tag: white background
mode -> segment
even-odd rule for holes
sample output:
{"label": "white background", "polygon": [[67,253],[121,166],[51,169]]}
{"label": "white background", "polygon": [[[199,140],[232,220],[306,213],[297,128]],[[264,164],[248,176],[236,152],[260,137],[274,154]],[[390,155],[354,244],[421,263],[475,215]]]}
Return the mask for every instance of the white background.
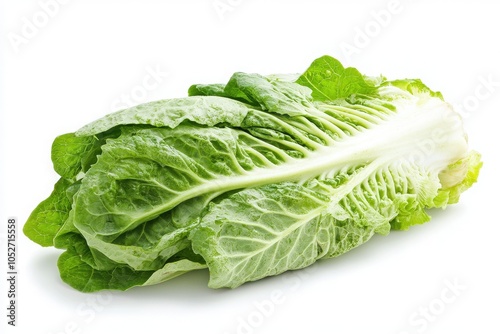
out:
{"label": "white background", "polygon": [[[1,256],[0,325],[11,333],[267,333],[499,333],[500,329],[499,219],[498,214],[499,165],[500,57],[498,41],[500,5],[493,1],[318,1],[210,0],[188,1],[70,1],[43,0],[37,1],[1,1],[0,61],[1,187]],[[292,73],[304,71],[312,60],[327,53],[369,75],[383,74],[389,78],[420,78],[433,89],[438,90],[462,113],[471,146],[482,153],[485,164],[478,183],[462,196],[460,203],[444,211],[432,212],[432,222],[374,239],[340,258],[323,261],[305,270],[250,283],[232,291],[207,289],[208,272],[194,272],[160,285],[110,293],[83,294],[60,282],[56,264],[60,250],[44,249],[25,238],[20,229],[33,208],[49,194],[57,177],[50,162],[50,146],[54,137],[77,128],[130,102],[135,104],[157,99],[185,96],[190,83],[225,82],[233,72]],[[11,215],[18,219],[19,250],[18,327],[6,326],[6,221]],[[155,82],[148,75],[152,71],[158,72]]]}

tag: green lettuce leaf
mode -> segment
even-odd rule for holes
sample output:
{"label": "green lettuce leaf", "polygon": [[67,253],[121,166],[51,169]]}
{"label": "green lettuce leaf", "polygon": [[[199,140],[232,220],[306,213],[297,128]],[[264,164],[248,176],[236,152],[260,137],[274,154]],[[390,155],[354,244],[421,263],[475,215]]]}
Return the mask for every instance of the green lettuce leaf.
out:
{"label": "green lettuce leaf", "polygon": [[356,69],[351,67],[345,68],[339,61],[332,57],[328,56],[324,56],[315,60],[307,70],[298,78],[297,83],[302,85],[311,89],[313,98],[318,101],[331,101],[342,98],[347,98],[354,94],[373,94],[377,88]]}
{"label": "green lettuce leaf", "polygon": [[66,192],[71,183],[61,177],[58,182],[55,184],[54,189],[50,196],[39,204],[32,212],[23,228],[24,234],[33,241],[45,247],[54,245],[52,241],[68,217],[72,202],[68,197]]}

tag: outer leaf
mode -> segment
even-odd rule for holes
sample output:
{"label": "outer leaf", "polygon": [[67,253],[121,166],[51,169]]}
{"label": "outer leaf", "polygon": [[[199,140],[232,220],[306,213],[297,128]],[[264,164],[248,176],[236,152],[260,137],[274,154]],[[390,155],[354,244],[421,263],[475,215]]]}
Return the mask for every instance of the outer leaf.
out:
{"label": "outer leaf", "polygon": [[94,137],[77,137],[72,133],[68,133],[57,137],[53,142],[51,154],[54,166],[54,170],[63,177],[69,180],[74,180],[78,173],[83,170],[84,166],[82,165],[91,165],[84,162],[86,156],[91,155],[95,158],[95,151],[98,147],[98,139]]}
{"label": "outer leaf", "polygon": [[196,84],[191,86],[188,90],[188,95],[191,96],[217,96],[226,97],[226,95],[224,91],[225,85],[223,84],[212,84],[206,85],[200,84]]}
{"label": "outer leaf", "polygon": [[[311,264],[321,257],[339,255],[367,241],[382,222],[377,219],[369,221],[365,224],[354,222],[347,212],[338,203],[332,204],[328,197],[322,194],[294,184],[280,184],[242,191],[212,206],[209,213],[203,218],[200,228],[194,230],[192,237],[194,250],[202,255],[207,261],[210,271],[210,281],[209,286],[213,288],[228,287],[234,288],[246,282],[281,273],[287,270],[303,268]],[[385,224],[388,225],[391,217],[385,217]]]}
{"label": "outer leaf", "polygon": [[238,101],[214,96],[207,97],[197,96],[193,97],[167,100],[162,100],[143,104],[127,109],[122,110],[108,115],[79,129],[76,133],[77,136],[89,136],[101,133],[119,125],[136,124],[145,124],[152,125],[156,127],[163,127],[174,128],[183,122],[190,121],[202,125],[212,126],[226,123],[237,127],[242,121],[249,110],[248,106]]}
{"label": "outer leaf", "polygon": [[192,261],[186,259],[182,259],[177,261],[168,263],[162,268],[154,272],[149,278],[143,285],[152,285],[156,284],[172,279],[190,271],[204,269],[208,267],[204,264]]}
{"label": "outer leaf", "polygon": [[481,160],[481,155],[473,150],[466,158],[458,160],[458,161],[448,166],[448,168],[442,171],[439,176],[443,186],[434,200],[434,206],[444,208],[449,204],[454,204],[458,203],[461,194],[468,189],[477,181],[480,170],[483,164]]}
{"label": "outer leaf", "polygon": [[135,286],[157,284],[171,279],[193,270],[204,269],[206,265],[184,259],[165,264],[162,268],[156,271],[136,271],[127,266],[122,265],[110,270],[99,270],[95,269],[82,259],[82,257],[74,248],[70,248],[61,255],[58,261],[58,266],[62,280],[77,290],[84,292],[93,292],[105,289],[120,290],[127,290]]}
{"label": "outer leaf", "polygon": [[277,79],[268,78],[257,74],[235,73],[231,78],[225,87],[224,92],[227,96],[235,99],[239,99],[261,108],[270,112],[292,116],[306,115],[307,106],[312,107],[311,100],[311,92],[308,88],[295,83]]}
{"label": "outer leaf", "polygon": [[341,98],[347,98],[354,94],[371,94],[376,91],[376,87],[371,85],[357,69],[350,67],[345,69],[339,61],[329,56],[324,56],[315,60],[307,70],[298,78],[297,83],[312,89],[312,95],[315,100],[322,101],[332,101]]}
{"label": "outer leaf", "polygon": [[421,80],[417,79],[402,79],[400,80],[396,80],[384,82],[384,85],[389,85],[397,87],[407,91],[413,95],[417,96],[421,94],[439,98],[439,99],[443,100],[443,95],[439,92],[434,92],[424,84]]}
{"label": "outer leaf", "polygon": [[112,289],[125,290],[131,287],[144,284],[153,273],[146,271],[135,271],[130,268],[125,266],[119,267],[109,271],[97,270],[93,268],[88,264],[82,260],[81,256],[71,247],[61,255],[58,261],[58,266],[62,280],[77,290],[84,292],[91,292],[106,289]]}
{"label": "outer leaf", "polygon": [[343,171],[323,181],[313,180],[301,186],[294,183],[284,183],[243,190],[211,206],[208,213],[202,219],[200,227],[193,230],[191,237],[193,249],[205,258],[210,270],[210,286],[214,288],[227,287],[233,288],[245,282],[280,273],[287,270],[303,268],[321,258],[338,256],[364,243],[375,233],[388,234],[392,223],[400,227],[428,221],[430,217],[424,211],[426,204],[431,202],[438,192],[439,182],[437,178],[429,178],[426,171],[411,163],[392,163],[380,158],[359,169]]}
{"label": "outer leaf", "polygon": [[45,247],[48,246],[53,246],[53,239],[67,218],[71,207],[72,201],[68,197],[66,192],[71,183],[65,179],[61,178],[55,185],[53,191],[50,196],[39,204],[29,217],[23,228],[24,234],[33,241]]}

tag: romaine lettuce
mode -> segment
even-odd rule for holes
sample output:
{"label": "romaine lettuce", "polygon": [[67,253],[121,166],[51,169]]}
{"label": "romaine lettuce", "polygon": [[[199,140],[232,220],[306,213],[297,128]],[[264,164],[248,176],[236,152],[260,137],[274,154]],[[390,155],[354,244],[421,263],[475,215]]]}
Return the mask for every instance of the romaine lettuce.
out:
{"label": "romaine lettuce", "polygon": [[151,102],[110,114],[76,131],[56,138],[52,147],[53,168],[61,177],[50,196],[33,211],[24,227],[24,234],[41,245],[65,249],[58,262],[62,279],[77,290],[126,289],[134,286],[160,283],[189,271],[206,268],[210,271],[209,287],[236,287],[246,282],[308,266],[320,259],[338,256],[364,243],[376,233],[386,235],[392,229],[404,230],[430,220],[427,209],[456,203],[461,193],[476,181],[481,165],[479,154],[469,150],[460,118],[438,92],[432,91],[418,79],[388,80],[383,77],[367,77],[354,68],[344,68],[335,58],[324,56],[314,61],[302,75],[289,76],[235,73],[226,84],[192,85],[188,97]]}

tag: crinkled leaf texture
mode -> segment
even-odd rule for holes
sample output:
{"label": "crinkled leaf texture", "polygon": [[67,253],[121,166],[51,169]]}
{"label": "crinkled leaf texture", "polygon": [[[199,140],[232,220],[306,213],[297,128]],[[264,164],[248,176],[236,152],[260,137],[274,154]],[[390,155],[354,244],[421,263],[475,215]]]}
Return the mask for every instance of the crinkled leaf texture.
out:
{"label": "crinkled leaf texture", "polygon": [[308,266],[320,259],[338,256],[366,242],[376,233],[387,235],[391,229],[405,229],[430,220],[427,209],[456,203],[461,193],[476,182],[481,165],[480,154],[469,150],[460,118],[437,92],[432,91],[419,80],[406,79],[390,81],[383,77],[367,77],[354,68],[345,68],[334,58],[325,56],[318,59],[300,76],[235,73],[227,84],[192,85],[188,97],[147,103],[108,115],[71,133],[56,137],[52,149],[53,168],[61,177],[51,195],[34,210],[24,228],[25,235],[41,245],[65,249],[58,262],[62,279],[76,289],[87,292],[105,289],[127,289],[134,286],[156,284],[193,270],[208,268],[210,275],[209,287],[236,287],[246,282]]}

